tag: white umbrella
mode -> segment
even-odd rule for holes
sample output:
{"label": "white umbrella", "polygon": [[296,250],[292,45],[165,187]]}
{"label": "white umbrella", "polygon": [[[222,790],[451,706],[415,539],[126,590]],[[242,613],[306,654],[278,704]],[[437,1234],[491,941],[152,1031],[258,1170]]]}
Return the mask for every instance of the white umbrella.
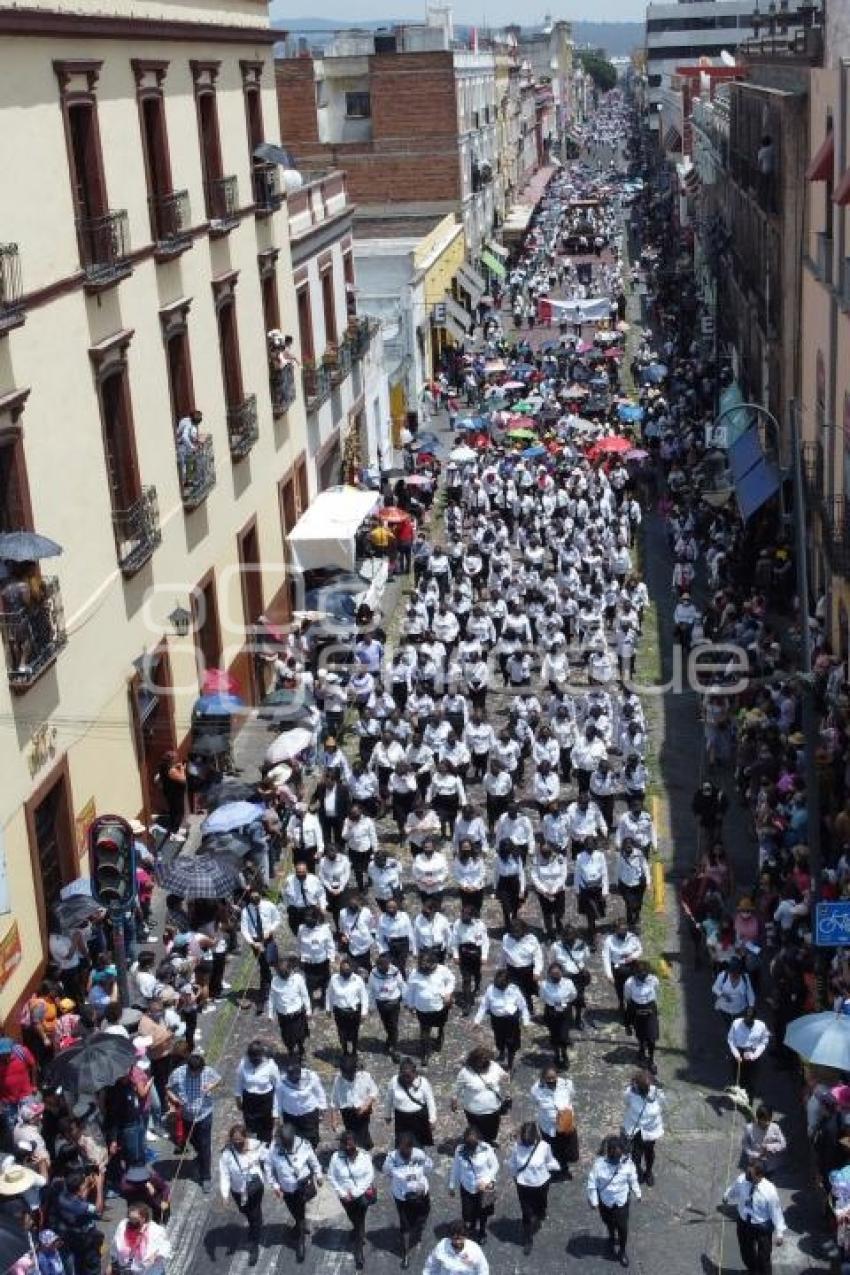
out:
{"label": "white umbrella", "polygon": [[314,736],[312,732],[303,728],[295,728],[279,734],[269,747],[266,754],[266,761],[272,765],[291,760],[312,744]]}
{"label": "white umbrella", "polygon": [[850,1016],[827,1011],[819,1013],[805,1015],[792,1021],[785,1030],[784,1044],[810,1063],[842,1071],[850,1069]]}
{"label": "white umbrella", "polygon": [[449,459],[456,462],[463,463],[468,463],[476,460],[476,453],[472,448],[462,445],[453,450],[450,454]]}

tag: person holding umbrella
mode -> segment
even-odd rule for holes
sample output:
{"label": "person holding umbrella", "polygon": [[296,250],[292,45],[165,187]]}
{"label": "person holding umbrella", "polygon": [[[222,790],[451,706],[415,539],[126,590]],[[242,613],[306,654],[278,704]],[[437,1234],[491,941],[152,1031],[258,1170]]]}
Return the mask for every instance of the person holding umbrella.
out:
{"label": "person holding umbrella", "polygon": [[255,1266],[258,1260],[263,1224],[262,1206],[264,1190],[264,1167],[266,1148],[259,1139],[249,1137],[245,1125],[238,1123],[230,1127],[227,1142],[219,1159],[219,1183],[222,1200],[226,1203],[231,1198],[247,1221],[249,1241],[249,1266]]}
{"label": "person holding umbrella", "polygon": [[206,1065],[203,1054],[198,1051],[191,1053],[186,1063],[175,1069],[168,1082],[167,1095],[171,1108],[179,1113],[188,1132],[188,1140],[196,1151],[197,1172],[203,1194],[208,1195],[211,1191],[211,1154],[213,1105],[212,1094],[221,1083],[222,1078],[217,1071]]}
{"label": "person holding umbrella", "polygon": [[307,1140],[298,1136],[292,1124],[279,1125],[265,1166],[266,1178],[278,1199],[282,1199],[293,1219],[296,1244],[296,1258],[299,1263],[305,1259],[307,1229],[305,1215],[307,1202],[316,1196],[317,1185],[323,1181],[322,1168],[313,1148]]}

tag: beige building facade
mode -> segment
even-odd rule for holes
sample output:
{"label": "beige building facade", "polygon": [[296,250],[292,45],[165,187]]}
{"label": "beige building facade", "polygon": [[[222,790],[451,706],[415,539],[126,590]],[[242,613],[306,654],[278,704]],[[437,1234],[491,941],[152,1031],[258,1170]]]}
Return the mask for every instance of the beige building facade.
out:
{"label": "beige building facade", "polygon": [[50,907],[63,886],[86,870],[85,829],[94,812],[149,817],[162,804],[154,774],[167,748],[185,748],[204,665],[232,669],[247,700],[257,693],[247,635],[262,613],[281,618],[286,611],[284,503],[297,515],[309,500],[306,422],[300,379],[288,367],[270,370],[266,333],[273,328],[299,333],[280,153],[263,147],[280,139],[267,6],[259,0],[162,0],[124,4],[29,0],[26,9],[0,12],[0,153],[8,180],[0,193],[0,507],[3,531],[32,530],[56,540],[63,552],[36,565],[7,567],[1,584],[5,664],[0,690],[0,826],[8,897],[0,897],[0,1020],[6,1021],[44,968]]}

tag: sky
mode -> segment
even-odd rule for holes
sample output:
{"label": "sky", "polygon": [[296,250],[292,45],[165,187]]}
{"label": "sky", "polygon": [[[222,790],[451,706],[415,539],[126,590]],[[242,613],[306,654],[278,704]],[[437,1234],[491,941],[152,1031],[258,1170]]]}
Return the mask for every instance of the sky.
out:
{"label": "sky", "polygon": [[[645,0],[606,0],[603,7],[593,0],[532,0],[522,10],[524,23],[529,24],[540,22],[548,11],[554,17],[570,20],[581,19],[601,21],[643,20],[645,13]],[[483,26],[499,26],[517,19],[518,8],[516,0],[454,0],[453,9],[455,21]],[[303,18],[308,15],[326,19],[350,18],[352,10],[351,0],[273,0],[271,7],[274,19],[285,22],[287,17]],[[426,0],[355,0],[357,16],[365,20],[386,19],[423,19]]]}

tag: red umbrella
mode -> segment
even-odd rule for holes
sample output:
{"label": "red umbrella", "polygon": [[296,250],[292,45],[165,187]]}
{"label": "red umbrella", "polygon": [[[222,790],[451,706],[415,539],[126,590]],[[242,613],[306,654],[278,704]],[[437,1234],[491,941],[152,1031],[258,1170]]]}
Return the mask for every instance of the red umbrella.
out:
{"label": "red umbrella", "polygon": [[201,695],[213,695],[221,693],[241,695],[241,689],[239,684],[232,674],[221,668],[210,668],[204,674],[201,689]]}
{"label": "red umbrella", "polygon": [[400,523],[411,520],[408,512],[398,507],[391,506],[382,509],[378,512],[377,517],[381,522],[392,523]]}
{"label": "red umbrella", "polygon": [[615,454],[629,452],[633,447],[633,443],[630,439],[617,435],[613,435],[604,437],[596,442],[592,450],[600,454]]}

